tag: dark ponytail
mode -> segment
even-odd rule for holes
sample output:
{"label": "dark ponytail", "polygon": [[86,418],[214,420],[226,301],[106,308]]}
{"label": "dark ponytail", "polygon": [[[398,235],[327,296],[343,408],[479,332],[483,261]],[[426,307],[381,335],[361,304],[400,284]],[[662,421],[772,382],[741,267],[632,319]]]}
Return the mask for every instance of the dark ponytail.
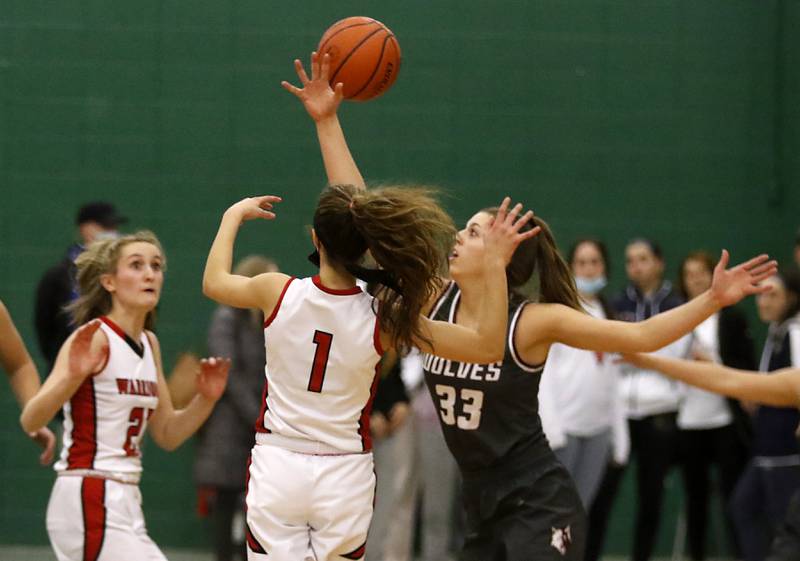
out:
{"label": "dark ponytail", "polygon": [[[526,231],[536,226],[541,227],[541,232],[536,236],[522,242],[516,249],[506,270],[510,296],[514,300],[521,301],[529,298],[525,287],[536,272],[535,282],[538,286],[536,292],[540,303],[559,303],[578,310],[583,310],[571,271],[559,252],[552,232],[546,222],[538,217],[534,217],[521,230]],[[482,210],[495,217],[498,209],[494,207]]]}
{"label": "dark ponytail", "polygon": [[[335,266],[340,266],[354,276],[377,286],[374,293],[380,305],[380,325],[382,330],[391,334],[398,350],[402,352],[414,346],[414,340],[424,340],[419,322],[423,308],[441,289],[441,276],[446,270],[448,252],[452,247],[456,231],[451,219],[437,204],[432,189],[421,187],[387,187],[364,190],[348,185],[333,185],[322,191],[314,218],[314,228],[321,243]],[[365,267],[363,261],[367,249],[378,265],[379,269]]]}

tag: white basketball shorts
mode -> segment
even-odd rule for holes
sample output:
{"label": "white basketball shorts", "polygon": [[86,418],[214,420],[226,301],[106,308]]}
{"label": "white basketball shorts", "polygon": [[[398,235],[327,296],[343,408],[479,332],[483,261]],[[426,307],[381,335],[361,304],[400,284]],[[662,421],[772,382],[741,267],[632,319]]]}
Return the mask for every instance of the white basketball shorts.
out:
{"label": "white basketball shorts", "polygon": [[48,534],[58,561],[166,561],[165,557],[147,534],[141,506],[141,495],[138,485],[122,483],[113,480],[94,477],[60,476],[56,479],[48,504],[46,520]]}
{"label": "white basketball shorts", "polygon": [[247,495],[247,540],[249,561],[326,561],[363,559],[367,535],[373,512],[376,482],[372,454],[317,455],[295,452],[271,444],[256,444],[252,452]]}

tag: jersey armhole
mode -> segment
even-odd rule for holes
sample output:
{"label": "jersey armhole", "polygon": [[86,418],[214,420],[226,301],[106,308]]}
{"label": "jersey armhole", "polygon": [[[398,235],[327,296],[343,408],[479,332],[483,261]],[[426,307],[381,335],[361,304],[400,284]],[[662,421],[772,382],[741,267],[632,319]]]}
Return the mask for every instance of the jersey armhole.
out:
{"label": "jersey armhole", "polygon": [[263,327],[266,328],[273,322],[278,312],[281,305],[283,299],[290,285],[297,277],[291,276],[286,282],[281,292],[273,310],[269,317],[264,321]]}
{"label": "jersey armhole", "polygon": [[382,357],[386,351],[381,343],[381,331],[380,324],[381,302],[376,299],[377,305],[377,310],[375,314],[375,324],[373,334],[373,341],[374,347],[378,355]]}
{"label": "jersey armhole", "polygon": [[508,335],[508,345],[510,353],[517,366],[526,372],[535,373],[540,373],[544,370],[545,361],[537,365],[531,365],[524,361],[518,352],[514,343],[514,338],[518,323],[518,321],[524,309],[529,303],[528,301],[523,301],[518,307],[514,314],[510,323]]}
{"label": "jersey armhole", "polygon": [[107,348],[107,351],[105,359],[100,368],[95,372],[91,373],[90,377],[94,377],[98,375],[103,372],[108,365],[110,359],[111,347],[109,338],[107,334],[101,329],[97,329],[102,335],[105,339],[105,343]]}
{"label": "jersey armhole", "polygon": [[435,302],[427,316],[429,319],[433,320],[455,286],[455,282],[451,280],[445,289],[438,298]]}

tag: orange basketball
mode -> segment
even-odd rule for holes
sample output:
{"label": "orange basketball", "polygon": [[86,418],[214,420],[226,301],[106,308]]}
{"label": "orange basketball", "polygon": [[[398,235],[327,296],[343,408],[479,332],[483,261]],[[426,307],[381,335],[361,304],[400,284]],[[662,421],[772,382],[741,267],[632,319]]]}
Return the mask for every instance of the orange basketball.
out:
{"label": "orange basketball", "polygon": [[344,98],[356,101],[365,101],[379,96],[387,91],[395,81],[400,68],[401,56],[400,48],[395,36],[387,27],[380,22],[367,17],[354,16],[338,21],[328,28],[321,38],[317,51],[321,57],[327,52],[330,57],[330,82],[332,87],[339,82],[343,83]]}

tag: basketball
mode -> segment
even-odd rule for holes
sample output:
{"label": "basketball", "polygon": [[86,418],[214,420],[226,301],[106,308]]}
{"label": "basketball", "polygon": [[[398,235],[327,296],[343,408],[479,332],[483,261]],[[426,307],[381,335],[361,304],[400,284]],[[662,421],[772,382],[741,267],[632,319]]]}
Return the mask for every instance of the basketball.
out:
{"label": "basketball", "polygon": [[395,81],[400,68],[401,52],[395,35],[381,22],[368,17],[354,16],[338,21],[328,28],[321,38],[317,51],[321,57],[327,53],[330,57],[330,83],[332,87],[339,82],[343,83],[344,99],[356,101],[365,101],[378,97],[387,91]]}

